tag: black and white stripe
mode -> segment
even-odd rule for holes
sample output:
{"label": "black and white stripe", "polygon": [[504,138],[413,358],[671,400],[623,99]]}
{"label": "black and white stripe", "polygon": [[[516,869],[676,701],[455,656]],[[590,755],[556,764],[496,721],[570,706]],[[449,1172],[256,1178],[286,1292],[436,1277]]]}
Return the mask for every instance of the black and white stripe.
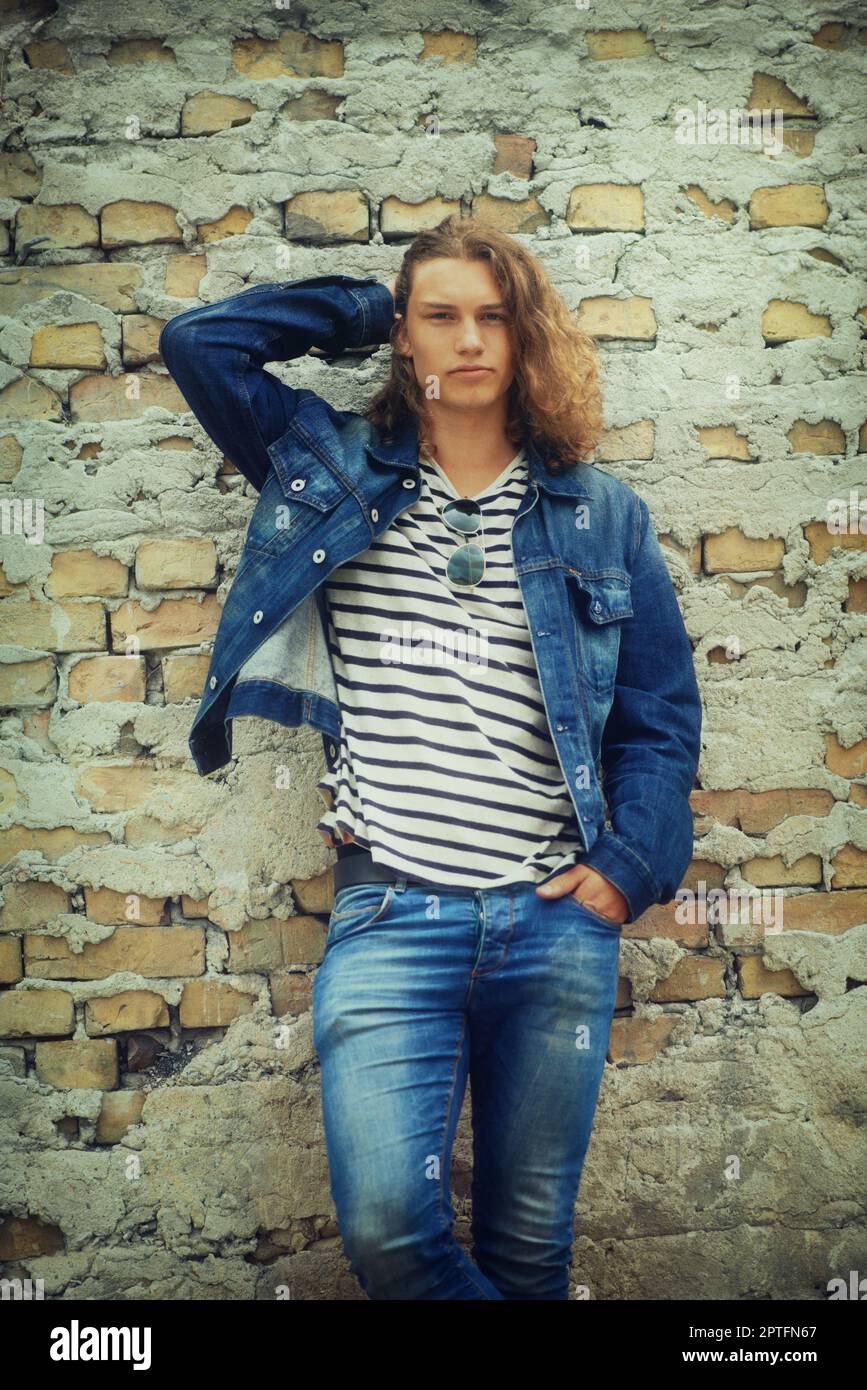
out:
{"label": "black and white stripe", "polygon": [[[483,510],[484,533],[471,538],[484,547],[487,569],[475,589],[454,588],[445,576],[449,554],[464,542],[440,518],[438,508],[460,495],[435,460],[420,453],[421,495],[366,551],[332,573],[325,586],[330,616],[328,638],[343,717],[337,767],[317,784],[329,809],[316,826],[339,842],[346,831],[382,865],[439,883],[470,887],[495,887],[518,881],[538,882],[554,870],[574,863],[581,844],[570,798],[550,735],[511,548],[511,525],[527,485],[528,469],[523,449],[477,498]],[[386,633],[404,633],[463,634],[485,660],[386,661]]]}

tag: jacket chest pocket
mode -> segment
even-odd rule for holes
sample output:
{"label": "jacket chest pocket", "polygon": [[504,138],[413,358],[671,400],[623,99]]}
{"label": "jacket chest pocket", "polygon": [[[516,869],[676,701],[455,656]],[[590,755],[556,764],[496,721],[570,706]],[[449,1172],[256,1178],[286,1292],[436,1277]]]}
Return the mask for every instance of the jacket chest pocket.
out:
{"label": "jacket chest pocket", "polygon": [[631,585],[629,579],[613,575],[592,577],[571,569],[566,573],[575,628],[575,637],[580,673],[583,679],[594,692],[600,695],[609,694],[615,686],[623,621],[633,616],[631,600]]}

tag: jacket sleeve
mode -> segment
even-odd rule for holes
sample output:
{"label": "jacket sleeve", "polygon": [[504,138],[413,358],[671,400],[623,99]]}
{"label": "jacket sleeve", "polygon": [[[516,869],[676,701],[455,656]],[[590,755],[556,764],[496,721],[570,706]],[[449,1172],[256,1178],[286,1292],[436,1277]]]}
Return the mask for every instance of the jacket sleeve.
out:
{"label": "jacket sleeve", "polygon": [[338,275],[257,285],[221,301],[182,312],[164,325],[158,342],[162,359],[191,409],[214,443],[260,492],[270,466],[268,446],[285,433],[301,399],[317,393],[290,388],[264,369],[267,362],[303,356],[312,345],[335,355],[346,348],[388,342],[394,314],[393,297],[388,287],[375,280]]}
{"label": "jacket sleeve", "polygon": [[633,616],[624,620],[613,704],[602,736],[601,757],[611,830],[604,828],[581,861],[605,876],[624,894],[629,906],[629,923],[635,920],[652,904],[672,900],[692,859],[694,838],[692,810],[689,801],[697,773],[701,744],[702,709],[690,643],[671,578],[645,502],[639,497],[639,539],[631,581]]}

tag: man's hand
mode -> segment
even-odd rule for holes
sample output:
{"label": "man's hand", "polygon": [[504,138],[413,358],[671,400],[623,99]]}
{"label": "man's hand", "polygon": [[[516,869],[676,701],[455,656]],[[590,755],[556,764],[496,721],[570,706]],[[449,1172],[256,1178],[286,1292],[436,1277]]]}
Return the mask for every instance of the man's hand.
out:
{"label": "man's hand", "polygon": [[598,871],[584,864],[579,864],[559,874],[553,879],[537,887],[538,895],[552,898],[562,896],[570,891],[577,901],[622,925],[629,914],[629,905],[623,893]]}
{"label": "man's hand", "polygon": [[[397,275],[391,277],[388,281],[384,282],[387,287],[394,298]],[[402,317],[401,315],[396,313],[393,317],[398,318]]]}

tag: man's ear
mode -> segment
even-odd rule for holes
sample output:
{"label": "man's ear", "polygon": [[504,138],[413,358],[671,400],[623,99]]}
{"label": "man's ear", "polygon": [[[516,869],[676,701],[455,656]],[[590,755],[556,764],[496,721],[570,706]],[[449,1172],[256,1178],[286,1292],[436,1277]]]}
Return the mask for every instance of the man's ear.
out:
{"label": "man's ear", "polygon": [[398,329],[394,340],[393,349],[403,355],[408,356],[412,356],[412,350],[408,340],[405,320],[400,316]]}

